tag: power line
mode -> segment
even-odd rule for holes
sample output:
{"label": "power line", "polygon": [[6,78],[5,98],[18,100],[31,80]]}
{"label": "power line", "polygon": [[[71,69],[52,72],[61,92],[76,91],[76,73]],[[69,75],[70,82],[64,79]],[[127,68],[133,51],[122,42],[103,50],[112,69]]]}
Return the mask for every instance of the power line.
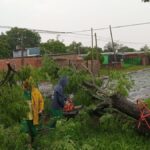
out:
{"label": "power line", "polygon": [[144,22],[146,23],[142,23],[132,24],[126,25],[111,27],[115,29],[116,28],[121,28],[134,26],[146,25],[150,24],[150,22]]}
{"label": "power line", "polygon": [[67,33],[70,34],[83,36],[90,36],[91,38],[91,35],[87,34],[76,33],[70,32],[72,33]]}
{"label": "power line", "polygon": [[[87,30],[73,31],[69,32],[59,31],[43,30],[39,29],[30,29],[30,30],[41,33],[56,34],[74,34],[84,32],[89,32],[92,30]],[[122,28],[135,26],[146,25],[150,24],[150,22],[146,22],[142,23],[130,24],[126,25],[114,26],[112,26],[112,29],[115,29]],[[104,27],[102,28],[98,28],[92,29],[96,31],[103,30],[107,30],[110,28],[108,27]],[[4,26],[0,25],[0,28],[8,29],[15,28],[12,26]]]}
{"label": "power line", "polygon": [[[115,29],[122,28],[135,26],[146,25],[150,24],[150,22],[146,22],[142,23],[130,24],[126,25],[114,26],[112,26],[112,29]],[[102,28],[98,28],[92,29],[96,31],[104,30],[108,30],[110,28],[108,27],[104,27]],[[90,30],[81,30],[79,31],[72,31],[72,33],[78,33],[81,32],[79,33],[84,32],[90,32]]]}
{"label": "power line", "polygon": [[[25,28],[39,33],[43,33],[54,34],[70,34],[72,32],[68,32],[56,31],[47,30],[35,29]],[[9,26],[0,26],[0,28],[9,29],[13,28],[15,27]]]}
{"label": "power line", "polygon": [[[85,36],[89,38],[90,37],[92,36],[89,34],[83,34],[80,32],[87,32],[92,30],[87,30],[75,31],[71,32],[55,31],[48,30],[34,29],[30,29],[31,30],[39,33],[50,34],[61,34],[69,36],[69,34],[79,36]],[[111,27],[114,29],[127,27],[136,26],[145,25],[150,24],[150,22],[145,22],[145,23],[130,24],[126,25],[116,26]],[[146,43],[138,42],[128,42],[116,40],[114,41],[117,42],[128,44],[141,44],[150,43],[150,42],[144,42]],[[101,41],[106,42],[110,41],[110,38],[104,37],[100,37],[99,35],[98,40]],[[4,26],[0,25],[0,28],[6,29],[10,29],[15,27],[9,26]],[[110,29],[107,27],[103,27],[105,28],[100,28],[94,29],[95,31],[102,30]],[[26,28],[28,29],[30,28]]]}

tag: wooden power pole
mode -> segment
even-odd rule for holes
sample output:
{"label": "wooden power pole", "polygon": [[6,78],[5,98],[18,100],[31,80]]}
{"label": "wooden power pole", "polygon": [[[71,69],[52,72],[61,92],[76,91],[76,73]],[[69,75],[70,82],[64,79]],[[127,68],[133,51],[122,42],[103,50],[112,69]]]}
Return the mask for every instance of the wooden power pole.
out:
{"label": "wooden power pole", "polygon": [[97,61],[99,57],[98,47],[97,42],[97,34],[95,32],[95,45],[97,56]]}
{"label": "wooden power pole", "polygon": [[111,38],[113,51],[114,53],[114,61],[117,62],[116,53],[116,51],[114,45],[113,36],[112,32],[111,25],[109,26]]}
{"label": "wooden power pole", "polygon": [[91,71],[93,74],[93,28],[91,28],[91,47],[92,45],[91,54]]}
{"label": "wooden power pole", "polygon": [[23,41],[24,39],[22,34],[20,41],[21,39],[21,65],[24,66],[24,46]]}

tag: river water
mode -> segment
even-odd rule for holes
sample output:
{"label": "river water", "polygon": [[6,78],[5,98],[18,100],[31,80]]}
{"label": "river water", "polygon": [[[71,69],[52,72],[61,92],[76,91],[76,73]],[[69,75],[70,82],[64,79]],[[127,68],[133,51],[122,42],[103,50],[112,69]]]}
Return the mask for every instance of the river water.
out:
{"label": "river water", "polygon": [[143,69],[145,70],[141,70],[136,72],[129,73],[131,77],[131,78],[134,82],[134,84],[132,88],[129,93],[128,99],[132,101],[136,101],[139,98],[150,98],[150,69]]}

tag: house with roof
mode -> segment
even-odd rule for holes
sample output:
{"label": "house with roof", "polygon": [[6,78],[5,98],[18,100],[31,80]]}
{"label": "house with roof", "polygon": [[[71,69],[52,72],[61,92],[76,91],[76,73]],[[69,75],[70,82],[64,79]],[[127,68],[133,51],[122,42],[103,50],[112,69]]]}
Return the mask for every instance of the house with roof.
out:
{"label": "house with roof", "polygon": [[[40,56],[40,48],[38,47],[35,47],[31,48],[25,48],[23,51],[23,56],[26,57]],[[22,49],[20,48],[13,51],[13,58],[17,58],[22,57]]]}

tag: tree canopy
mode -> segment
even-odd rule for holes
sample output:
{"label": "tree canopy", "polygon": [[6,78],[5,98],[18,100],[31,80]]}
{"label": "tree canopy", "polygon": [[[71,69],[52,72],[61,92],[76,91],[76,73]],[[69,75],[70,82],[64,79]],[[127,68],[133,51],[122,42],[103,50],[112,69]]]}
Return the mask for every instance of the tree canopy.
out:
{"label": "tree canopy", "polygon": [[[113,52],[113,49],[112,42],[108,42],[104,47],[104,51],[107,52]],[[114,49],[117,50],[121,48],[122,46],[122,45],[115,42],[114,43]]]}
{"label": "tree canopy", "polygon": [[36,32],[31,31],[31,30],[20,28],[14,27],[16,28],[13,28],[9,31],[7,31],[6,35],[8,39],[9,45],[10,43],[10,47],[12,50],[16,49],[17,44],[18,45],[22,47],[22,46],[25,47],[35,47],[39,46],[41,39],[40,35]]}
{"label": "tree canopy", "polygon": [[8,40],[6,35],[2,34],[1,36],[0,34],[0,58],[6,58],[10,57],[12,53],[10,49],[10,44],[9,46]]}
{"label": "tree canopy", "polygon": [[69,52],[80,53],[82,48],[82,43],[80,42],[76,43],[78,42],[73,41],[68,47],[67,49]]}
{"label": "tree canopy", "polygon": [[66,52],[66,48],[65,44],[60,41],[56,40],[52,40],[54,39],[50,40],[49,40],[45,43],[41,43],[41,52],[42,54],[47,53],[65,53]]}
{"label": "tree canopy", "polygon": [[139,50],[144,51],[146,52],[150,50],[150,48],[146,45]]}
{"label": "tree canopy", "polygon": [[40,35],[36,32],[31,31],[31,30],[19,28],[16,27],[6,32],[6,34],[1,33],[0,38],[0,58],[8,58],[12,56],[12,51],[16,49],[16,45],[17,46],[25,48],[31,47],[35,47],[39,46],[41,39]]}
{"label": "tree canopy", "polygon": [[145,2],[150,2],[150,0],[141,0]]}
{"label": "tree canopy", "polygon": [[133,48],[131,48],[127,46],[125,46],[121,47],[119,50],[118,48],[118,52],[133,52],[137,51]]}

